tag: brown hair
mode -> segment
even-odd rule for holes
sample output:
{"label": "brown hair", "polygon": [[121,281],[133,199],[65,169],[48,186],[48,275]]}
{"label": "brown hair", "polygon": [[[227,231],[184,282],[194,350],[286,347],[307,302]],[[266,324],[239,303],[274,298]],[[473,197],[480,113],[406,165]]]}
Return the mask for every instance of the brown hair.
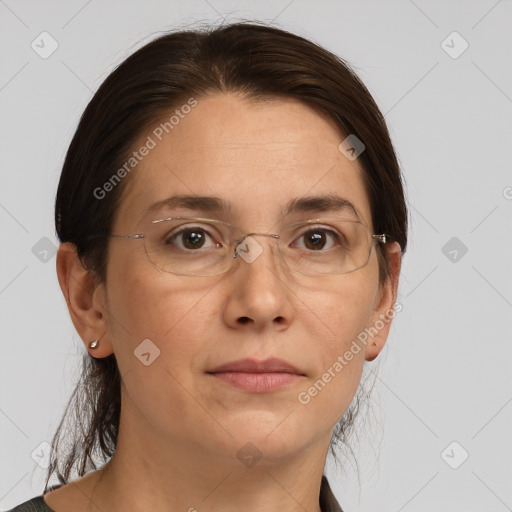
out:
{"label": "brown hair", "polygon": [[[366,87],[345,61],[309,40],[280,29],[256,22],[241,22],[219,27],[166,33],[143,46],[121,63],[104,81],[85,109],[66,155],[56,196],[55,211],[56,230],[60,241],[73,243],[81,260],[98,282],[105,282],[108,257],[108,238],[90,236],[97,233],[110,233],[114,217],[128,177],[124,178],[110,193],[107,201],[95,199],[94,190],[106,183],[129,156],[135,141],[149,124],[161,119],[162,115],[193,97],[198,98],[212,92],[236,92],[255,100],[282,96],[299,100],[330,118],[344,135],[355,134],[365,145],[365,150],[358,158],[364,172],[365,186],[369,198],[374,232],[390,234],[405,253],[407,241],[407,212],[401,173],[383,116]],[[106,462],[116,449],[121,405],[120,376],[114,354],[97,360],[85,353],[80,377],[53,439],[45,491],[54,472],[61,483],[67,483],[75,466],[79,477],[91,469],[97,469],[95,453]],[[358,396],[338,424],[331,443],[332,454],[335,441],[340,440],[345,443],[359,405]],[[389,277],[389,266],[383,248],[377,243],[380,285]],[[68,451],[62,454],[63,440]]]}

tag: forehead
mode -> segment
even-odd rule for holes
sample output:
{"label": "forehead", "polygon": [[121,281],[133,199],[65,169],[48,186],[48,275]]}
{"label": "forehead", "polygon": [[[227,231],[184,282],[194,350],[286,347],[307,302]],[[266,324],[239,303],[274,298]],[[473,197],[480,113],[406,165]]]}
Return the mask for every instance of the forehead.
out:
{"label": "forehead", "polygon": [[[348,212],[352,203],[360,216],[371,228],[370,207],[364,185],[362,170],[357,160],[350,162],[338,148],[344,137],[331,121],[297,100],[276,98],[268,101],[250,101],[234,94],[217,94],[198,98],[196,106],[187,113],[173,119],[176,124],[168,123],[175,110],[163,116],[145,131],[134,146],[134,152],[144,146],[151,147],[131,173],[122,196],[115,223],[116,229],[130,230],[148,216],[158,217],[159,210],[152,206],[172,196],[200,196],[217,197],[225,208],[213,211],[225,220],[233,222],[242,220],[251,224],[251,229],[264,229],[278,221],[288,207],[303,205],[311,198],[329,196],[333,203],[345,202],[344,214]],[[175,201],[174,211],[189,214],[206,214],[198,200]],[[184,210],[184,205],[198,208]]]}

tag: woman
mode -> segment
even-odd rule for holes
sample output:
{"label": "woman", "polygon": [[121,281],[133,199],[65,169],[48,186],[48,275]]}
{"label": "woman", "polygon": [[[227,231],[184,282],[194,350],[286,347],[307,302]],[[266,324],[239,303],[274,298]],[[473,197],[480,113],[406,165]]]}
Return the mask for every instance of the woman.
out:
{"label": "woman", "polygon": [[[407,241],[407,213],[400,171],[384,120],[369,92],[344,61],[313,43],[283,30],[254,23],[241,23],[208,30],[167,33],[138,50],[109,75],[87,107],[68,149],[56,197],[56,229],[61,242],[57,257],[58,278],[73,322],[87,350],[82,377],[54,439],[45,492],[13,510],[69,511],[238,510],[341,511],[323,473],[327,455],[338,439],[344,440],[354,419],[350,405],[359,386],[364,363],[376,359],[386,340],[394,313],[401,260]],[[61,485],[47,487],[54,473]]]}

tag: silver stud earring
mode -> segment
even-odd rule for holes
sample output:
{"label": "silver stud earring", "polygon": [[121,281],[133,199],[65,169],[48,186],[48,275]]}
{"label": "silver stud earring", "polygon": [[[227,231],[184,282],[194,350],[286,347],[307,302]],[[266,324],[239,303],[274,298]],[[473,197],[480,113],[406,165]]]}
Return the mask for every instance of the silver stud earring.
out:
{"label": "silver stud earring", "polygon": [[98,339],[96,340],[95,340],[89,343],[89,347],[92,349],[94,349],[98,346],[99,342],[99,339]]}

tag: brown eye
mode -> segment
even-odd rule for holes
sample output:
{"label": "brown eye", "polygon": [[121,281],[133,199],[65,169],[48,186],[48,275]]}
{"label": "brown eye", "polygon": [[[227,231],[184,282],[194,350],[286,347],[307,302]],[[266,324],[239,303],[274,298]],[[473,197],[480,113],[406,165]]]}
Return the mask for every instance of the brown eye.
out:
{"label": "brown eye", "polygon": [[183,230],[177,235],[172,239],[175,239],[178,235],[180,238],[180,240],[185,248],[190,249],[195,249],[200,248],[204,245],[206,237],[205,230],[194,228],[190,229]]}
{"label": "brown eye", "polygon": [[[183,228],[165,237],[164,245],[173,245],[184,250],[195,250],[203,248],[216,247],[222,247],[220,243],[214,241],[208,231],[198,226],[190,227]],[[209,237],[213,243],[211,246],[205,245]]]}
{"label": "brown eye", "polygon": [[[331,230],[323,228],[313,228],[300,235],[298,239],[303,241],[304,243],[302,248],[313,251],[321,251],[326,248],[329,238],[333,238],[334,245],[343,246],[344,242],[343,237],[337,233]],[[332,243],[327,249],[329,249],[333,247]]]}
{"label": "brown eye", "polygon": [[303,235],[305,243],[305,246],[309,249],[313,249],[315,250],[324,248],[326,241],[326,237],[325,233],[320,233],[317,231],[311,231],[310,233]]}

